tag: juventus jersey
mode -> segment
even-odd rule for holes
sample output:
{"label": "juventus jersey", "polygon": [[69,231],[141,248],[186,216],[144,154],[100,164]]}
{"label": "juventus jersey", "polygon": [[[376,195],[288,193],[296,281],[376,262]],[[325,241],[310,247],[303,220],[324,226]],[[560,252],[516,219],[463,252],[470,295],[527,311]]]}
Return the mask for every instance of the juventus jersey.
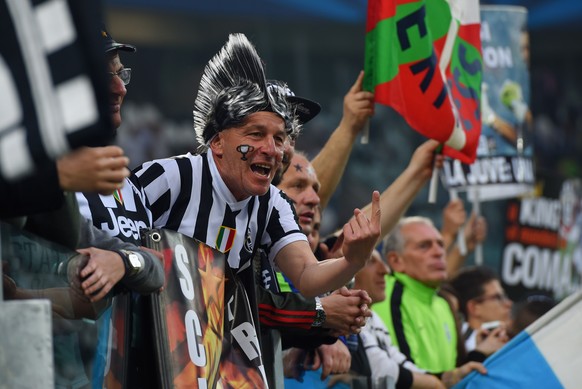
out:
{"label": "juventus jersey", "polygon": [[112,195],[102,195],[95,193],[77,193],[77,198],[79,205],[80,213],[86,218],[92,221],[95,226],[113,236],[117,237],[123,241],[132,243],[138,246],[141,246],[140,229],[151,228],[152,224],[152,216],[151,212],[148,208],[144,191],[138,187],[136,177],[133,175],[126,179],[123,187]]}
{"label": "juventus jersey", "polygon": [[[145,163],[135,173],[151,205],[154,227],[171,229],[198,240],[226,254],[229,266],[239,272],[250,266],[253,249],[256,244],[266,248],[271,264],[278,251],[289,243],[300,240],[306,240],[297,223],[292,204],[280,190],[272,185],[266,195],[250,197],[241,201],[236,200],[222,179],[214,162],[211,151],[200,155],[188,154],[169,159],[163,159]],[[260,242],[255,241],[260,237]]]}

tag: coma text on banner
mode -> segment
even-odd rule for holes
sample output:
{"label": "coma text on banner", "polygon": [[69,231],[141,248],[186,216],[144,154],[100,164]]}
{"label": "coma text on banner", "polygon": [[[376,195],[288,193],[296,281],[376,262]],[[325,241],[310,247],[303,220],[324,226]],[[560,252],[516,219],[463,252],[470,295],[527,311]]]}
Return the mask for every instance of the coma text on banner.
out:
{"label": "coma text on banner", "polygon": [[457,1],[433,0],[369,0],[366,33],[366,52],[364,90],[374,91],[376,102],[390,106],[402,115],[413,129],[426,136],[445,144],[444,154],[467,163],[472,163],[475,159],[481,125],[480,102],[482,67],[478,0]]}
{"label": "coma text on banner", "polygon": [[472,373],[453,388],[458,389],[482,389],[496,388],[500,389],[527,388],[541,388],[548,389],[561,388],[572,389],[579,388],[582,381],[582,354],[579,349],[582,344],[582,332],[579,327],[582,320],[582,290],[566,299],[520,333],[501,349],[486,360],[484,364],[489,372],[484,375]]}
{"label": "coma text on banner", "polygon": [[27,176],[50,161],[77,147],[103,145],[110,141],[114,135],[108,114],[106,87],[107,83],[102,45],[98,35],[101,10],[99,1],[84,2],[73,0],[0,0],[0,95],[0,180],[12,181]]}
{"label": "coma text on banner", "polygon": [[165,274],[164,290],[152,298],[154,326],[159,370],[162,374],[161,381],[156,387],[167,388],[265,387],[267,383],[262,362],[255,323],[248,298],[238,276],[226,266],[224,254],[200,242],[179,233],[163,229],[141,230],[145,245],[163,253]]}
{"label": "coma text on banner", "polygon": [[579,250],[579,237],[576,235],[575,241],[568,244],[569,249],[562,248],[567,237],[566,230],[567,220],[563,217],[567,209],[566,204],[557,199],[541,197],[508,201],[506,210],[505,243],[499,272],[505,289],[514,300],[518,300],[530,295],[540,293],[553,296],[557,299],[561,299],[580,288],[580,274],[577,270],[581,264],[577,265],[575,255]]}

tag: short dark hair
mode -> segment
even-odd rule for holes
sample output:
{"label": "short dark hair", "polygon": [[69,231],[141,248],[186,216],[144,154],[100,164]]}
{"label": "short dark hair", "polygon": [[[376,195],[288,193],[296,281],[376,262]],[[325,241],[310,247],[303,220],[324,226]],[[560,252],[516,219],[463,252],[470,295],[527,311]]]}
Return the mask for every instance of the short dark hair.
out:
{"label": "short dark hair", "polygon": [[532,295],[515,305],[514,308],[513,319],[510,328],[508,328],[508,334],[510,338],[512,338],[550,310],[556,305],[556,301],[551,297],[543,295]]}
{"label": "short dark hair", "polygon": [[500,280],[496,272],[490,268],[485,266],[469,266],[461,269],[454,278],[450,280],[450,284],[455,291],[455,294],[459,301],[459,309],[467,321],[467,303],[471,300],[481,297],[485,292],[485,285],[494,280]]}

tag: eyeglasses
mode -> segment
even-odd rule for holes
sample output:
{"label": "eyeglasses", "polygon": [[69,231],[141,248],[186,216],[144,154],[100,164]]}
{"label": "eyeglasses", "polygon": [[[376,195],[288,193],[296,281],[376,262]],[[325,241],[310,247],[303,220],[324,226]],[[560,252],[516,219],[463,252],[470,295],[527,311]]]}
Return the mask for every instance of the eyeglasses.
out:
{"label": "eyeglasses", "polygon": [[484,296],[476,298],[476,300],[480,302],[484,302],[489,300],[496,301],[500,303],[504,303],[508,301],[509,301],[509,297],[506,294],[502,293],[498,293],[488,296]]}
{"label": "eyeglasses", "polygon": [[114,76],[118,76],[120,78],[124,85],[128,85],[130,83],[131,77],[131,68],[124,68],[117,72],[107,72],[107,73],[110,77],[110,79],[114,77]]}

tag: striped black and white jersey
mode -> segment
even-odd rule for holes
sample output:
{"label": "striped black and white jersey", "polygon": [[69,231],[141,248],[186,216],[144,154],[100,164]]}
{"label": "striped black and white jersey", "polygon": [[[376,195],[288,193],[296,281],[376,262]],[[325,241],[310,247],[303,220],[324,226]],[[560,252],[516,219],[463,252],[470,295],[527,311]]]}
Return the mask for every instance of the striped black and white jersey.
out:
{"label": "striped black and white jersey", "polygon": [[79,204],[80,213],[86,218],[92,221],[93,225],[113,236],[117,237],[123,241],[132,243],[138,246],[141,246],[140,229],[151,228],[152,224],[152,215],[147,204],[147,200],[143,189],[139,189],[137,178],[133,175],[126,179],[123,187],[112,195],[102,195],[95,193],[77,193],[77,200]]}
{"label": "striped black and white jersey", "polygon": [[[292,242],[306,239],[297,223],[293,206],[285,195],[273,185],[265,195],[253,196],[241,201],[236,200],[222,179],[210,151],[200,155],[187,154],[173,158],[147,162],[135,171],[140,184],[144,189],[152,211],[154,227],[171,229],[198,240],[226,254],[228,263],[231,268],[241,271],[249,266],[254,248],[256,244],[266,248],[271,263],[281,248]],[[257,243],[258,236],[261,240]]]}

